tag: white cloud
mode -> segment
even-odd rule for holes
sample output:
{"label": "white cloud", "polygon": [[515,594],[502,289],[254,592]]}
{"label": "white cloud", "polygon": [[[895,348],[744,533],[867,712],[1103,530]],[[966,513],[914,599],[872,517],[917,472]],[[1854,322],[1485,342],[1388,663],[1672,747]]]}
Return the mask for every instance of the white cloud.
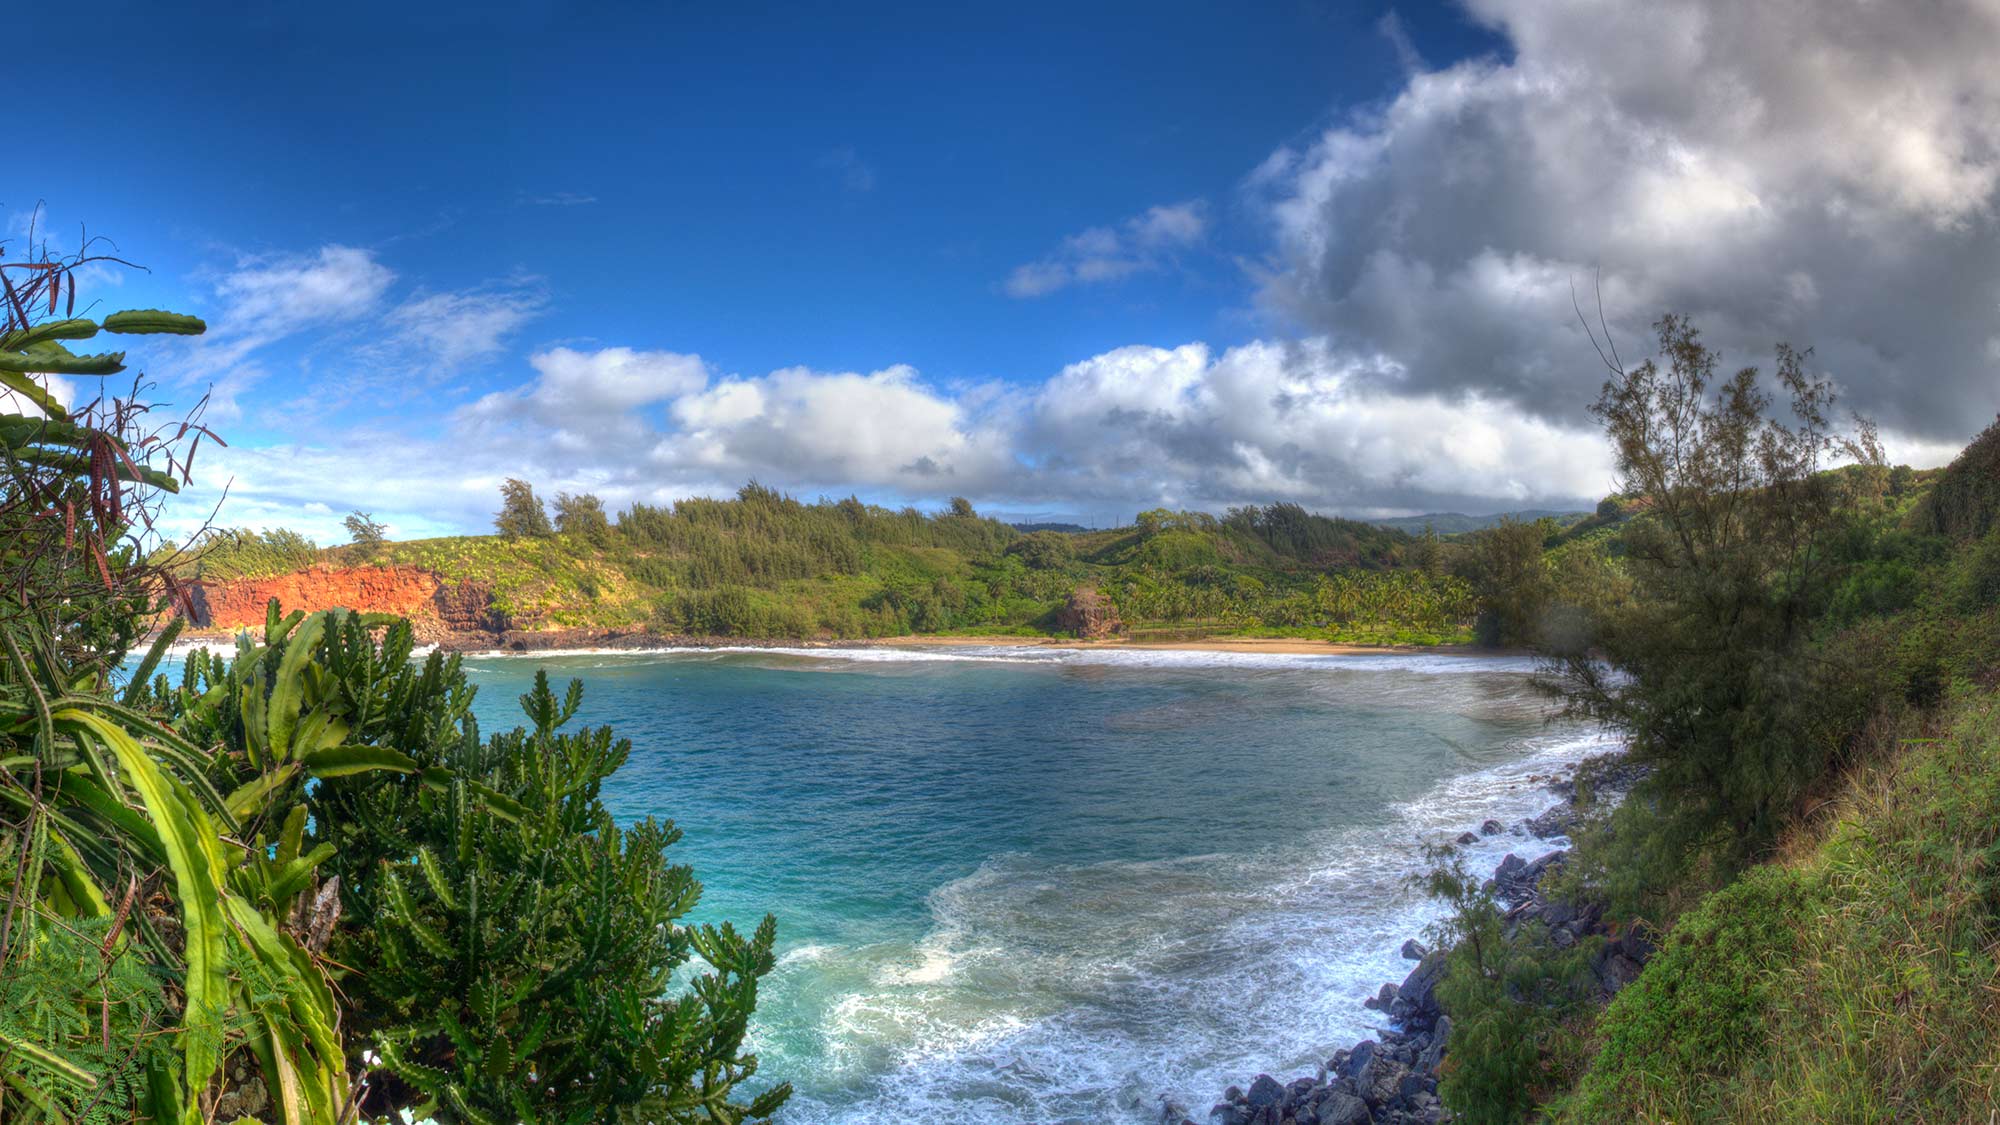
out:
{"label": "white cloud", "polygon": [[1778,339],[1815,347],[1816,361],[1846,389],[1847,403],[1909,433],[1961,441],[1994,413],[1993,362],[1983,348],[2000,313],[2000,67],[2000,6],[1987,0],[1923,7],[1854,2],[1745,4],[1718,0],[1471,0],[1471,13],[1507,36],[1512,53],[1414,74],[1384,108],[1352,117],[1299,151],[1277,152],[1248,181],[1268,206],[1277,246],[1263,279],[1268,303],[1300,327],[1356,354],[1388,356],[1400,391],[1456,394],[1468,387],[1542,417],[1578,421],[1602,377],[1570,303],[1573,282],[1593,316],[1599,269],[1606,316],[1627,353],[1648,340],[1650,321],[1666,310],[1692,313],[1730,363],[1765,361]]}
{"label": "white cloud", "polygon": [[1006,294],[1018,298],[1041,297],[1070,285],[1109,282],[1134,274],[1166,268],[1174,252],[1200,243],[1208,226],[1205,206],[1199,200],[1155,206],[1115,227],[1093,227],[1065,239],[1055,253],[1015,268],[1002,285]]}
{"label": "white cloud", "polygon": [[458,292],[416,293],[387,315],[391,354],[404,351],[403,362],[414,363],[418,355],[448,371],[498,355],[510,337],[547,307],[547,298],[540,288],[531,284],[519,287],[478,289]]}
{"label": "white cloud", "polygon": [[570,207],[594,204],[599,201],[595,196],[585,193],[569,191],[559,191],[535,195],[523,193],[517,197],[517,202],[522,205],[537,206]]}
{"label": "white cloud", "polygon": [[[514,335],[547,308],[548,296],[539,278],[521,277],[460,290],[416,290],[391,305],[397,275],[370,250],[330,244],[310,254],[246,257],[213,281],[208,332],[182,352],[165,356],[165,372],[180,383],[212,386],[209,418],[224,423],[242,418],[244,396],[270,379],[275,347],[297,345],[298,378],[287,385],[290,405],[324,412],[362,394],[393,399],[499,355]],[[339,359],[325,371],[315,370],[314,356],[338,349]]]}
{"label": "white cloud", "polygon": [[351,319],[372,310],[394,280],[395,273],[377,261],[371,251],[331,244],[312,256],[248,259],[218,282],[215,290],[225,309],[212,335],[266,341],[314,324]]}
{"label": "white cloud", "polygon": [[377,261],[371,251],[331,244],[310,255],[253,257],[240,260],[237,267],[216,281],[213,291],[219,308],[208,316],[210,330],[168,366],[181,382],[211,384],[209,417],[224,422],[241,417],[241,397],[269,374],[253,356],[257,351],[310,329],[351,322],[378,310],[396,275]]}
{"label": "white cloud", "polygon": [[677,400],[671,412],[680,432],[663,436],[652,454],[655,462],[671,469],[693,465],[712,475],[895,488],[923,494],[954,478],[990,480],[1003,453],[995,435],[976,431],[967,411],[954,399],[924,384],[913,368],[898,366],[868,374],[815,372],[804,368],[784,369],[759,378],[725,380],[709,390]]}

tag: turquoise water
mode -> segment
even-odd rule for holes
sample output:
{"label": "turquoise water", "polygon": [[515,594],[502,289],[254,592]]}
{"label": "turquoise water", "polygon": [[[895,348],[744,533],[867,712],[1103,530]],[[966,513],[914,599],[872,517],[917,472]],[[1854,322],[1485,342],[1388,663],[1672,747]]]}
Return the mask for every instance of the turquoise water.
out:
{"label": "turquoise water", "polygon": [[[472,658],[467,663],[488,729],[519,721],[514,702],[538,667],[586,681],[585,721],[613,724],[635,749],[604,795],[616,814],[671,816],[687,835],[674,849],[707,886],[699,917],[753,924],[766,910],[779,915],[781,965],[767,983],[754,1036],[766,1075],[795,1083],[783,1123],[1016,1123],[1156,1121],[1163,1096],[1203,1112],[1225,1086],[1261,1072],[1305,1071],[1370,1030],[1361,999],[1408,970],[1395,951],[1435,914],[1404,882],[1421,864],[1420,848],[1494,816],[1510,822],[1551,802],[1528,778],[1597,748],[1590,732],[1550,725],[1519,660],[1445,657],[1297,657],[990,648],[924,653],[890,650],[789,650]],[[1537,844],[1501,837],[1479,845],[1476,863]]]}

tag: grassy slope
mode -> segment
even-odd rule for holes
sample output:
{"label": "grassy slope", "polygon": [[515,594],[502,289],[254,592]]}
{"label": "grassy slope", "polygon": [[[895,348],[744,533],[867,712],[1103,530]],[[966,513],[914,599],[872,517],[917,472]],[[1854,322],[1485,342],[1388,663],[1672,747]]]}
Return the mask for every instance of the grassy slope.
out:
{"label": "grassy slope", "polygon": [[1563,1122],[1959,1122],[1988,1121],[2000,1090],[2000,867],[2000,695],[1982,688],[1969,691],[1947,708],[1945,725],[1927,738],[1911,740],[1851,778],[1831,813],[1798,834],[1786,858],[1755,869],[1684,916],[1638,981],[1615,999],[1597,1029],[1598,1055],[1576,1091],[1552,1116]]}
{"label": "grassy slope", "polygon": [[[1584,1033],[1587,1062],[1575,1086],[1547,1108],[1555,1122],[1988,1122],[2000,1101],[2000,697],[2000,442],[1991,430],[1949,470],[1914,475],[1904,499],[1884,514],[1904,545],[1856,574],[1828,612],[1832,642],[1874,667],[1885,696],[1845,775],[1834,777],[1773,858],[1702,898],[1675,921],[1658,954]],[[1891,608],[1868,605],[1902,584]]]}

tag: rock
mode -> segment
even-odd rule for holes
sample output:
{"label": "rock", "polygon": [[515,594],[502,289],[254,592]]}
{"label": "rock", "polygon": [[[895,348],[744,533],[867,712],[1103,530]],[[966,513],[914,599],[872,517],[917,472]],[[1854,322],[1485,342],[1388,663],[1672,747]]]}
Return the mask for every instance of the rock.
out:
{"label": "rock", "polygon": [[1253,1082],[1247,1094],[1247,1104],[1254,1109],[1259,1109],[1280,1104],[1285,1098],[1285,1088],[1269,1075],[1261,1073]]}
{"label": "rock", "polygon": [[1124,626],[1111,602],[1093,587],[1079,586],[1071,592],[1065,604],[1057,613],[1055,625],[1059,631],[1069,633],[1081,639],[1104,639],[1124,632]]}
{"label": "rock", "polygon": [[285,609],[310,612],[337,607],[372,613],[389,613],[410,618],[421,636],[434,637],[442,633],[498,633],[510,627],[505,615],[494,609],[492,589],[476,582],[449,583],[430,569],[405,565],[378,566],[315,566],[264,578],[219,580],[197,579],[189,583],[189,625],[207,629],[257,628],[264,622],[267,602],[277,597]]}
{"label": "rock", "polygon": [[1209,1113],[1211,1125],[1246,1125],[1250,1117],[1249,1112],[1240,1106],[1225,1101],[1212,1107]]}
{"label": "rock", "polygon": [[1456,839],[1457,844],[1461,846],[1468,846],[1477,843],[1480,838],[1472,832],[1468,831],[1460,834]]}
{"label": "rock", "polygon": [[1429,951],[1425,946],[1413,939],[1405,941],[1401,947],[1400,954],[1403,959],[1413,961],[1421,961],[1428,955]]}
{"label": "rock", "polygon": [[1498,820],[1491,819],[1487,819],[1480,825],[1480,834],[1484,836],[1489,836],[1499,834],[1505,830]]}
{"label": "rock", "polygon": [[1362,1040],[1339,1066],[1338,1071],[1341,1078],[1353,1079],[1367,1068],[1374,1059],[1378,1045],[1372,1040]]}
{"label": "rock", "polygon": [[1416,1070],[1435,1075],[1444,1056],[1451,1029],[1451,1021],[1447,1015],[1439,1015],[1429,1043],[1420,1054],[1414,1066]]}
{"label": "rock", "polygon": [[1336,1089],[1321,1101],[1318,1107],[1318,1125],[1357,1125],[1369,1121],[1370,1113],[1368,1105],[1360,1098],[1346,1091]]}
{"label": "rock", "polygon": [[1596,975],[1600,985],[1607,994],[1614,995],[1638,977],[1643,968],[1640,963],[1623,953],[1614,951],[1600,963],[1596,970]]}
{"label": "rock", "polygon": [[1571,805],[1561,804],[1551,807],[1525,823],[1525,827],[1529,835],[1542,840],[1570,836],[1582,819],[1581,812]]}
{"label": "rock", "polygon": [[1431,1030],[1440,1014],[1432,991],[1444,973],[1446,956],[1444,951],[1432,951],[1419,963],[1399,986],[1398,993],[1390,1009],[1391,1017],[1400,1021],[1406,1031],[1419,1032]]}

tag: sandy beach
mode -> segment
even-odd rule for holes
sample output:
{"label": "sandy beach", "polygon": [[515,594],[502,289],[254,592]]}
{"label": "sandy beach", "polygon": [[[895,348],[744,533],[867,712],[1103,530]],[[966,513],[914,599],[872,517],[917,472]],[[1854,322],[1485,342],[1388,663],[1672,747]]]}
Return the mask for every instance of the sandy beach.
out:
{"label": "sandy beach", "polygon": [[984,646],[1029,646],[1087,650],[1143,650],[1252,653],[1283,655],[1360,655],[1381,654],[1514,655],[1506,650],[1484,649],[1469,645],[1407,646],[1369,646],[1299,638],[1222,637],[1179,640],[1139,641],[1122,639],[1091,641],[1060,637],[1012,636],[953,636],[913,635],[860,642],[871,646],[917,648]]}

